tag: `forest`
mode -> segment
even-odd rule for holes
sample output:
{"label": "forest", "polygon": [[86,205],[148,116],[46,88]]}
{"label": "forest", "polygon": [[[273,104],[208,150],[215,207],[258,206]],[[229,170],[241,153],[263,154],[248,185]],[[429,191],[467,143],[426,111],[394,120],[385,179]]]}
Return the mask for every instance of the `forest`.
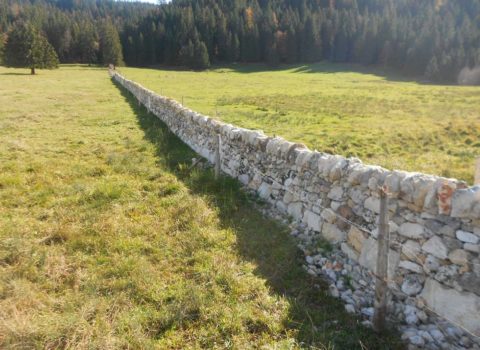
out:
{"label": "forest", "polygon": [[157,5],[141,3],[104,0],[0,0],[0,37],[5,41],[13,24],[18,21],[28,21],[41,30],[54,48],[61,62],[106,63],[101,51],[102,28],[111,25],[117,33],[110,33],[113,40],[119,40],[118,62],[133,66],[145,66],[161,64],[202,69],[210,65],[238,62],[264,62],[270,65],[319,62],[323,61],[374,65],[392,69],[407,76],[420,77],[428,81],[446,83],[480,83],[472,80],[466,72],[480,65],[480,0],[216,0],[175,0]]}

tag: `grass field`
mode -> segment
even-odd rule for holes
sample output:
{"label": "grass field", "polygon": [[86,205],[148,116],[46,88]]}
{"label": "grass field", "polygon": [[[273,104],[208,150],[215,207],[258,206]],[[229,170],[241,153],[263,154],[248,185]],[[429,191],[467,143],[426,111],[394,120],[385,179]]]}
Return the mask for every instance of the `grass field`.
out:
{"label": "grass field", "polygon": [[279,135],[289,140],[304,143],[313,149],[332,153],[358,157],[367,163],[381,165],[388,168],[422,172],[473,181],[474,159],[480,155],[480,87],[425,85],[409,81],[403,81],[397,77],[359,67],[325,64],[287,67],[273,71],[259,65],[218,68],[203,72],[126,68],[120,69],[126,76],[161,94],[173,97],[193,109],[243,127],[263,130],[270,135]]}
{"label": "grass field", "polygon": [[30,76],[27,70],[0,69],[0,349],[152,349],[227,349],[292,349],[299,348],[364,349],[402,349],[393,334],[378,336],[361,326],[358,320],[346,314],[340,301],[327,296],[322,282],[307,275],[301,267],[303,259],[289,237],[287,229],[261,216],[234,180],[213,181],[211,171],[185,170],[194,155],[155,118],[137,105],[131,97],[112,83],[104,69],[70,66],[53,71],[42,71],[36,76]]}

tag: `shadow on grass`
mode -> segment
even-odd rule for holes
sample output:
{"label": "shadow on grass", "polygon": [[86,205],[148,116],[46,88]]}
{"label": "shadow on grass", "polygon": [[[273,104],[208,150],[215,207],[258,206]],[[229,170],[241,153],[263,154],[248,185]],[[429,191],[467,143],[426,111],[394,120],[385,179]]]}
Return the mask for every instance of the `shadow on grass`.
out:
{"label": "shadow on grass", "polygon": [[396,334],[389,332],[379,335],[361,325],[359,319],[345,313],[343,303],[327,294],[327,285],[321,280],[308,275],[302,268],[303,257],[285,228],[272,220],[266,219],[253,207],[251,198],[242,190],[238,181],[224,176],[216,182],[211,171],[187,171],[193,157],[199,157],[178,138],[157,118],[138,105],[136,99],[122,87],[115,83],[137,117],[139,126],[144,132],[145,138],[155,146],[159,165],[172,173],[189,188],[192,194],[200,196],[218,209],[221,225],[234,231],[237,236],[237,247],[240,258],[250,261],[257,266],[256,274],[265,280],[272,292],[287,298],[290,305],[289,318],[285,327],[296,330],[298,343],[307,348],[356,349],[405,349]]}
{"label": "shadow on grass", "polygon": [[9,76],[20,76],[33,75],[30,72],[22,73],[6,72],[8,73],[0,73],[0,75]]}
{"label": "shadow on grass", "polygon": [[[237,73],[247,74],[264,72],[285,71],[289,70],[293,73],[320,73],[324,74],[347,73],[356,73],[376,75],[388,81],[397,82],[415,82],[420,84],[439,85],[432,82],[427,82],[422,78],[404,74],[395,70],[373,65],[364,65],[356,63],[334,63],[323,61],[315,63],[281,64],[274,66],[269,65],[265,63],[241,63],[213,65],[211,68],[216,70],[229,69]],[[157,69],[167,71],[181,72],[196,71],[186,67],[159,65],[153,65],[149,66],[140,66],[134,68],[141,69]]]}

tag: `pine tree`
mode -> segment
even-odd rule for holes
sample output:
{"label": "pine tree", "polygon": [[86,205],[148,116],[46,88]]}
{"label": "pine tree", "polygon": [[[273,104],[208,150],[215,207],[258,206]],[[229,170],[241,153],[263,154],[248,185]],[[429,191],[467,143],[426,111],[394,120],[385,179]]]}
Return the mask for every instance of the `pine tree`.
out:
{"label": "pine tree", "polygon": [[0,66],[3,62],[4,48],[4,38],[2,33],[0,33]]}
{"label": "pine tree", "polygon": [[438,64],[438,61],[435,55],[430,61],[426,69],[425,75],[427,79],[428,79],[431,81],[436,81],[438,78],[440,72]]}
{"label": "pine tree", "polygon": [[196,69],[204,69],[209,67],[210,65],[209,55],[208,52],[207,47],[203,41],[200,41],[195,43],[194,48],[194,58],[192,67]]}
{"label": "pine tree", "polygon": [[33,26],[27,23],[17,23],[9,33],[5,48],[5,55],[4,59],[6,66],[12,67],[27,68],[31,68],[31,75],[35,74],[35,68],[43,68],[50,69],[58,67],[59,61],[56,53],[52,46],[49,43],[45,36],[41,35]]}
{"label": "pine tree", "polygon": [[115,27],[110,21],[106,20],[103,24],[101,28],[100,37],[100,50],[101,62],[104,64],[112,64],[116,66],[123,65],[123,57],[122,48],[120,40],[119,35]]}
{"label": "pine tree", "polygon": [[190,40],[186,43],[188,44],[183,45],[179,52],[179,61],[180,65],[182,65],[186,67],[192,67],[194,63],[195,48],[191,40]]}

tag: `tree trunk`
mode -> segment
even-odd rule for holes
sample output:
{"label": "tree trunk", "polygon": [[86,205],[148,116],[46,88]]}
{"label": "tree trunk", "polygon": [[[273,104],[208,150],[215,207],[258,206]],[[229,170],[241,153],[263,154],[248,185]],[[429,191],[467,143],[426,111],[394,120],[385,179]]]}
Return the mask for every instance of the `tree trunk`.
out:
{"label": "tree trunk", "polygon": [[31,67],[31,75],[35,75],[35,67]]}

